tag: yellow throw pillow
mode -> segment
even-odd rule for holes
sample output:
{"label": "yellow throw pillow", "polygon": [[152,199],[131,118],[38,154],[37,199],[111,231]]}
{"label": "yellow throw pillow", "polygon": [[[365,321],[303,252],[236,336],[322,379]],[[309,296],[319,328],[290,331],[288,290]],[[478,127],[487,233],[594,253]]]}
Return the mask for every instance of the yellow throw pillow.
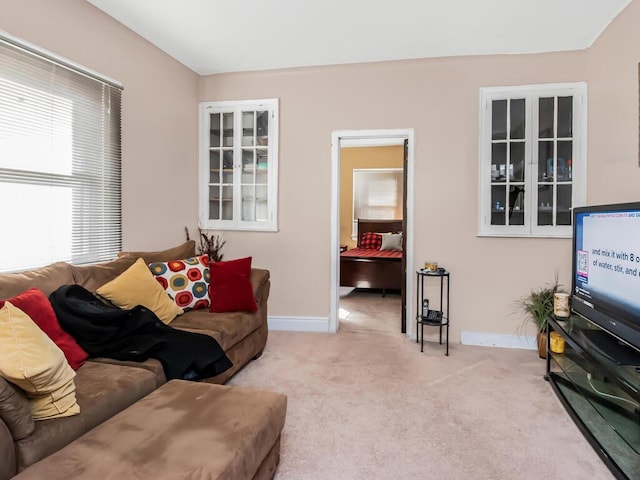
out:
{"label": "yellow throw pillow", "polygon": [[134,264],[113,280],[98,288],[96,292],[121,308],[126,309],[131,309],[138,305],[142,305],[155,313],[162,322],[168,324],[178,315],[182,314],[183,310],[175,304],[155,278],[142,258],[139,258]]}
{"label": "yellow throw pillow", "polygon": [[68,363],[63,353],[55,344],[33,321],[28,315],[7,301],[0,311],[0,375],[26,392],[31,408],[32,415],[34,420],[71,416],[79,413],[80,409],[76,401],[74,379],[75,373]]}

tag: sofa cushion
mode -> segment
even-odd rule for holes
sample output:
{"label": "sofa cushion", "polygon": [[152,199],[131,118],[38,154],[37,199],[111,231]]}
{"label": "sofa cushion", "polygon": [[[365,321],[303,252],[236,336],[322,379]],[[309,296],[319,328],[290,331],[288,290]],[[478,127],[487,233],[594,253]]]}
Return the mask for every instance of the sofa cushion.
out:
{"label": "sofa cushion", "polygon": [[73,443],[19,475],[16,480],[25,479],[123,478],[208,479],[253,479],[259,471],[262,463],[277,443],[285,422],[287,397],[279,393],[245,388],[173,380],[122,412],[91,431]]}
{"label": "sofa cushion", "polygon": [[90,361],[95,362],[104,363],[146,369],[154,374],[156,381],[156,387],[159,387],[168,381],[167,380],[162,363],[157,358],[149,358],[141,362],[130,360],[120,360],[104,357],[93,357]]}
{"label": "sofa cushion", "polygon": [[187,309],[210,308],[209,290],[210,275],[208,254],[183,259],[150,263],[149,268],[160,285],[180,308]]}
{"label": "sofa cushion", "polygon": [[210,266],[211,280],[210,286],[211,312],[231,312],[235,311],[254,312],[257,310],[257,306],[250,277],[251,273],[251,265],[252,257],[244,258],[222,262],[212,262]]}
{"label": "sofa cushion", "polygon": [[106,262],[92,265],[74,266],[73,271],[74,283],[78,284],[90,291],[95,292],[101,286],[117,277],[132,265],[138,259],[135,257],[123,257]]}
{"label": "sofa cushion", "polygon": [[6,301],[0,311],[0,376],[15,384],[26,392],[30,402],[32,416],[34,420],[74,415],[79,414],[79,407],[76,401],[74,379],[75,373],[66,360],[64,354],[42,330],[22,311]]}
{"label": "sofa cushion", "polygon": [[14,296],[30,288],[35,287],[39,289],[47,296],[61,285],[74,283],[73,268],[70,264],[63,262],[59,262],[54,264],[33,270],[25,272],[5,274],[0,275],[0,299],[6,299]]}
{"label": "sofa cushion", "polygon": [[162,262],[177,259],[192,257],[196,255],[195,248],[195,240],[188,240],[182,244],[162,251],[124,251],[118,253],[118,257],[122,257],[127,256],[136,258],[143,258],[146,263]]}
{"label": "sofa cushion", "polygon": [[175,304],[156,280],[143,259],[139,258],[126,270],[113,280],[98,288],[96,292],[122,309],[132,309],[138,305],[142,305],[155,313],[163,323],[168,324],[178,315],[182,314],[183,310]]}
{"label": "sofa cushion", "polygon": [[[63,352],[67,361],[73,370],[77,370],[88,358],[88,354],[77,343],[74,338],[62,329],[48,299],[41,291],[36,288],[32,288],[8,300],[13,305],[27,314],[38,326]],[[0,308],[2,308],[4,301],[0,299]]]}
{"label": "sofa cushion", "polygon": [[82,408],[79,415],[62,419],[53,419],[37,422],[34,433],[16,443],[16,452],[19,471],[58,450],[153,391],[156,387],[155,375],[146,369],[99,363],[88,361],[77,371],[76,384],[76,393],[77,399]]}
{"label": "sofa cushion", "polygon": [[0,376],[0,420],[6,424],[14,440],[19,440],[28,436],[34,431],[35,427],[29,402],[24,392]]}
{"label": "sofa cushion", "polygon": [[171,326],[178,329],[207,334],[215,338],[225,351],[230,348],[262,325],[262,321],[258,313],[238,312],[216,313],[211,313],[205,310],[192,310],[185,313],[173,321]]}

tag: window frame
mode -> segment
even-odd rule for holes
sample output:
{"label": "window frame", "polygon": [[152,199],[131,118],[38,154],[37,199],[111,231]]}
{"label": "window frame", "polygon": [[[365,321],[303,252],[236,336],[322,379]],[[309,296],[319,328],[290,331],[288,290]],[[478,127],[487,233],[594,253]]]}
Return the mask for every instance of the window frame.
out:
{"label": "window frame", "polygon": [[[250,100],[201,102],[199,108],[200,137],[199,174],[198,182],[199,186],[199,227],[206,230],[260,231],[278,232],[278,174],[279,148],[278,144],[279,134],[279,98]],[[245,220],[241,219],[242,197],[241,189],[242,183],[242,111],[263,110],[269,111],[269,116],[267,184],[267,221]],[[210,131],[210,113],[234,113],[234,136],[233,147],[234,169],[233,192],[234,216],[233,220],[209,219],[210,153],[209,137]],[[236,213],[240,217],[235,219]]]}
{"label": "window frame", "polygon": [[[501,237],[570,238],[572,234],[572,225],[536,225],[538,212],[538,152],[539,98],[546,97],[573,96],[572,155],[572,180],[571,209],[584,205],[586,201],[587,133],[587,85],[583,82],[543,84],[480,88],[480,102],[479,175],[478,236]],[[525,195],[525,208],[524,225],[491,225],[491,194],[492,102],[498,100],[519,99],[525,98],[525,169],[524,173]],[[552,206],[556,212],[557,202]]]}

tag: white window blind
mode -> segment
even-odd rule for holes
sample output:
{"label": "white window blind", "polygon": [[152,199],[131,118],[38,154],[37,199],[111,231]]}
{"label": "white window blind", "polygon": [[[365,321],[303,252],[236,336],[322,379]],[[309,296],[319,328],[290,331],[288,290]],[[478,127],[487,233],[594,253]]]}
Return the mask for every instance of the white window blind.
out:
{"label": "white window blind", "polygon": [[386,168],[388,169],[354,169],[353,174],[353,224],[352,239],[357,237],[357,219],[402,219],[403,181],[403,169]]}
{"label": "white window blind", "polygon": [[111,259],[121,248],[121,150],[120,119],[121,87],[90,72],[9,38],[0,36],[0,223],[2,227],[0,238],[0,271],[18,271],[60,261],[79,264]]}

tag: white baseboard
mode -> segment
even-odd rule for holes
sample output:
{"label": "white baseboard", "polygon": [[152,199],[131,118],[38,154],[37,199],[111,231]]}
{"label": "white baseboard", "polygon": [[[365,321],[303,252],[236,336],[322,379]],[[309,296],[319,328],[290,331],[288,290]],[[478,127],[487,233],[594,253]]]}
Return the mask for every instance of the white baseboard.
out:
{"label": "white baseboard", "polygon": [[[537,349],[536,338],[529,336],[525,336],[463,331],[460,337],[460,342],[464,345],[487,346],[505,348],[518,348],[532,350]],[[293,331],[304,332],[329,333],[329,321],[328,317],[305,317],[283,316],[268,316],[268,329],[275,331]]]}
{"label": "white baseboard", "polygon": [[278,316],[268,316],[268,327],[270,330],[310,332],[325,333],[329,333],[329,321],[328,317],[300,317]]}
{"label": "white baseboard", "polygon": [[518,348],[532,350],[537,350],[536,337],[524,336],[475,332],[469,332],[463,331],[461,334],[461,344],[467,345],[488,346],[506,348]]}

